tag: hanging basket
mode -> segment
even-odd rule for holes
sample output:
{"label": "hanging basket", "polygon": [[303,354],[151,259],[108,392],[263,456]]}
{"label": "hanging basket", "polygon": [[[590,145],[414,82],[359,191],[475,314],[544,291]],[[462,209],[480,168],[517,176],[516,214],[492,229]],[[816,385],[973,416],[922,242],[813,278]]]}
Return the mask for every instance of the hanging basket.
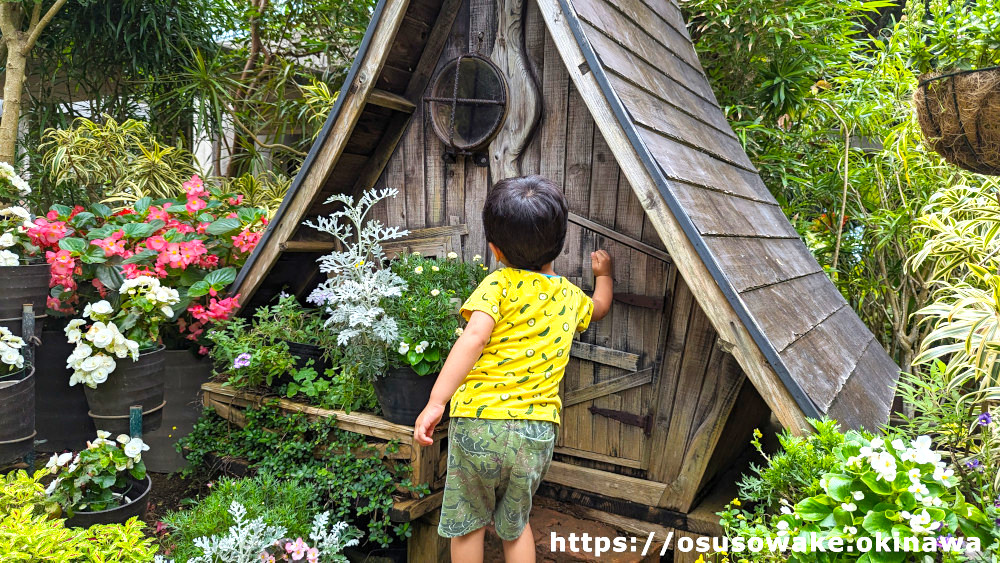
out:
{"label": "hanging basket", "polygon": [[967,170],[981,174],[1000,175],[1000,67],[992,67],[988,69],[921,75],[913,100],[922,132],[927,144],[950,163]]}

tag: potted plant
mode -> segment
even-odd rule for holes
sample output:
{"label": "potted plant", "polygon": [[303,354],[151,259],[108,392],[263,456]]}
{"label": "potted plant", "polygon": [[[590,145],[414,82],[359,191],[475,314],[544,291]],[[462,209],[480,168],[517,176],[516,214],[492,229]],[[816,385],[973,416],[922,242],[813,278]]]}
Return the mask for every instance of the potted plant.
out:
{"label": "potted plant", "polygon": [[68,453],[54,454],[45,466],[55,477],[46,488],[50,503],[47,509],[50,513],[67,517],[66,526],[71,527],[89,527],[96,524],[124,523],[131,517],[145,518],[151,484],[141,454],[150,448],[139,438],[120,433],[113,442],[109,432],[98,430],[96,439],[87,443],[87,448],[76,454]]}
{"label": "potted plant", "polygon": [[[37,255],[41,250],[33,242],[37,236],[44,236],[32,221],[30,212],[22,206],[14,205],[0,209],[0,323],[19,332],[23,305],[31,302],[36,316],[44,316],[49,290],[49,266]],[[15,186],[23,182],[8,165],[0,162],[0,201],[10,201],[9,196]],[[41,331],[41,323],[37,323],[37,329]],[[17,182],[11,182],[12,176]]]}
{"label": "potted plant", "polygon": [[162,285],[156,277],[140,276],[122,282],[117,296],[118,308],[105,299],[86,305],[82,318],[71,320],[64,331],[68,341],[77,345],[67,360],[67,366],[73,369],[69,386],[83,382],[92,420],[97,428],[113,432],[128,431],[130,405],[142,405],[144,432],[159,428],[164,404],[163,370],[163,347],[159,338],[159,326],[173,317],[173,307],[180,299],[177,290]]}
{"label": "potted plant", "polygon": [[25,366],[22,350],[26,344],[23,339],[15,335],[7,328],[0,326],[0,463],[11,461],[23,455],[32,449],[35,434],[34,401],[34,370],[32,366]]}
{"label": "potted plant", "polygon": [[1000,174],[1000,67],[1000,49],[1000,14],[991,0],[943,0],[934,2],[909,2],[906,6],[905,20],[900,27],[901,39],[909,45],[911,62],[919,74],[919,84],[914,93],[913,100],[921,130],[928,145],[952,164],[971,171],[986,174]]}
{"label": "potted plant", "polygon": [[383,307],[396,321],[399,333],[398,344],[390,358],[390,367],[383,377],[377,378],[374,383],[385,416],[388,420],[402,424],[412,425],[429,398],[431,390],[447,355],[462,329],[458,309],[485,276],[487,267],[479,261],[468,263],[459,260],[457,253],[451,252],[443,259],[425,258],[415,253],[402,256],[391,263],[390,269],[406,282],[406,288],[399,297],[383,299]]}
{"label": "potted plant", "polygon": [[282,292],[272,306],[258,308],[254,314],[254,326],[261,336],[272,342],[286,341],[290,353],[296,358],[295,367],[301,369],[311,365],[321,372],[332,367],[337,354],[336,335],[325,327],[325,320],[320,309],[302,306],[293,295]]}
{"label": "potted plant", "polygon": [[[343,207],[326,217],[320,217],[304,224],[331,236],[339,242],[341,248],[319,258],[319,270],[328,276],[308,297],[307,301],[323,308],[326,314],[326,327],[337,335],[337,342],[341,355],[338,367],[361,380],[374,382],[390,369],[400,340],[397,320],[383,307],[387,299],[399,298],[406,288],[406,281],[386,266],[386,257],[382,246],[384,242],[405,236],[409,232],[396,227],[387,227],[377,220],[366,218],[373,206],[380,201],[398,194],[396,189],[367,190],[356,203],[352,196],[337,194],[327,199],[326,204],[339,203]],[[379,398],[383,413],[392,422],[393,416],[386,408],[388,404]]]}

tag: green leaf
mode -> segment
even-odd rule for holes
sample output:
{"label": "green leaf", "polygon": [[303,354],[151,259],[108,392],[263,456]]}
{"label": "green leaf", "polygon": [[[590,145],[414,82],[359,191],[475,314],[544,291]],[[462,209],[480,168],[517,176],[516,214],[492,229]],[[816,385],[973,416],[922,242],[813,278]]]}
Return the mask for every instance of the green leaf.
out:
{"label": "green leaf", "polygon": [[818,521],[824,519],[832,513],[831,507],[816,499],[818,497],[811,497],[803,500],[795,505],[795,513],[802,517],[805,521]]}
{"label": "green leaf", "polygon": [[205,276],[204,280],[217,290],[223,289],[234,281],[235,281],[237,272],[236,268],[232,267],[226,267],[211,272]]}
{"label": "green leaf", "polygon": [[156,226],[150,223],[128,223],[122,228],[126,237],[133,238],[146,238],[152,236],[152,234],[158,230]]}
{"label": "green leaf", "polygon": [[90,212],[84,211],[77,214],[71,219],[70,224],[77,228],[81,228],[95,220],[95,214]]}
{"label": "green leaf", "polygon": [[78,255],[85,253],[89,245],[88,241],[77,237],[67,237],[59,241],[59,247],[62,249]]}
{"label": "green leaf", "polygon": [[55,204],[50,207],[51,210],[55,210],[60,217],[68,217],[72,212],[72,208],[68,206],[60,204]]}
{"label": "green leaf", "polygon": [[829,473],[823,476],[827,481],[826,492],[835,500],[839,502],[845,502],[851,500],[851,494],[854,490],[853,483],[853,478],[847,475],[839,474]]}
{"label": "green leaf", "polygon": [[133,264],[142,263],[147,261],[158,256],[159,252],[152,250],[145,250],[135,254],[127,259],[123,261],[123,264]]}
{"label": "green leaf", "polygon": [[94,203],[89,206],[89,208],[94,215],[103,219],[109,217],[112,213],[112,209],[108,206],[104,204],[100,203]]}
{"label": "green leaf", "polygon": [[210,224],[206,229],[207,233],[219,236],[230,234],[240,229],[242,223],[236,218],[220,218]]}
{"label": "green leaf", "polygon": [[146,212],[150,206],[152,202],[152,198],[147,196],[139,199],[134,203],[133,208],[137,213],[142,214]]}
{"label": "green leaf", "polygon": [[873,536],[877,533],[882,533],[883,535],[887,535],[891,533],[893,522],[886,517],[884,512],[875,511],[865,516],[863,523],[863,528]]}
{"label": "green leaf", "polygon": [[98,239],[102,239],[106,238],[112,234],[116,229],[115,227],[109,224],[107,224],[95,229],[90,230],[87,234],[87,238],[92,241]]}
{"label": "green leaf", "polygon": [[889,495],[892,491],[891,484],[883,480],[878,479],[877,474],[872,471],[868,471],[862,475],[861,480],[875,493],[882,495]]}
{"label": "green leaf", "polygon": [[188,289],[187,295],[194,298],[202,296],[207,294],[211,288],[210,284],[206,280],[201,280],[191,285]]}
{"label": "green leaf", "polygon": [[92,244],[81,257],[81,261],[85,263],[92,264],[105,263],[107,260],[103,249]]}
{"label": "green leaf", "polygon": [[110,264],[105,263],[97,266],[96,273],[98,279],[109,289],[116,291],[119,289],[124,279],[118,268]]}

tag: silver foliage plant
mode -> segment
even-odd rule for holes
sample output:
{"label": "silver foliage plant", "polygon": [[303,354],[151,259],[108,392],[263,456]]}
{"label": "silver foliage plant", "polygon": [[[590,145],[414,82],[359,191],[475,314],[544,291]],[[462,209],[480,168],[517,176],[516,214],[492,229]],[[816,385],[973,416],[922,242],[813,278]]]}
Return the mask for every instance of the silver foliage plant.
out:
{"label": "silver foliage plant", "polygon": [[344,521],[337,522],[328,528],[330,517],[329,511],[314,516],[312,529],[309,536],[313,542],[313,547],[318,548],[321,555],[321,560],[325,563],[345,563],[349,560],[341,553],[344,548],[356,545],[360,542],[353,534],[357,534],[356,529],[352,528]]}
{"label": "silver foliage plant", "polygon": [[338,343],[345,351],[345,365],[354,366],[360,376],[370,378],[376,377],[387,368],[387,353],[398,338],[397,322],[379,305],[383,298],[398,298],[406,288],[405,281],[384,266],[386,258],[382,244],[409,234],[408,230],[385,226],[381,221],[367,217],[373,206],[384,199],[398,196],[397,189],[372,189],[365,192],[357,202],[349,195],[337,194],[326,200],[326,204],[339,203],[344,207],[326,216],[303,224],[330,235],[340,243],[340,248],[318,259],[320,271],[328,278],[310,294],[306,301],[325,308],[328,315],[326,325],[337,333]]}
{"label": "silver foliage plant", "polygon": [[268,526],[261,517],[246,521],[246,508],[236,501],[232,501],[229,511],[235,522],[224,535],[196,538],[193,543],[203,551],[203,555],[190,559],[190,563],[258,563],[262,551],[286,534],[286,529],[280,526]]}

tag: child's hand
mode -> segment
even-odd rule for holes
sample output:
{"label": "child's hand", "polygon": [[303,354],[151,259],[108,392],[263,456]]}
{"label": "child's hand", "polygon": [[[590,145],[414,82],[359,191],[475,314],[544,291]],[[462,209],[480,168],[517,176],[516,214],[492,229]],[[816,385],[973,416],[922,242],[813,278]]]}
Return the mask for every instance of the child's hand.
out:
{"label": "child's hand", "polygon": [[591,253],[593,275],[596,277],[601,276],[612,276],[613,272],[613,267],[612,260],[608,252],[604,250],[600,250]]}
{"label": "child's hand", "polygon": [[440,422],[444,413],[444,406],[442,405],[429,403],[420,414],[417,419],[414,426],[414,440],[419,444],[423,446],[429,446],[433,444],[432,436],[437,424]]}

